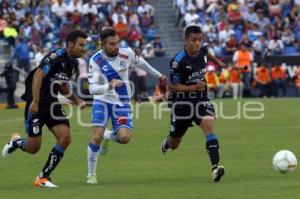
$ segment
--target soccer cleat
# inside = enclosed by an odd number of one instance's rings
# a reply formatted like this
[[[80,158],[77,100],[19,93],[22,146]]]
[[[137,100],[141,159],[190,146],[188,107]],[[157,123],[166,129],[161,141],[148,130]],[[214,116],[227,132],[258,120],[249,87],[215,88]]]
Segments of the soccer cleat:
[[[98,183],[97,178],[97,176],[95,175],[91,175],[93,176],[88,176],[87,178],[87,182],[85,183],[90,184],[97,184]]]
[[[109,144],[109,140],[107,139],[103,139],[103,140],[100,147],[100,155],[105,155],[107,153]]]
[[[58,187],[58,186],[54,184],[47,178],[41,178],[37,177],[34,182],[35,183],[33,183],[35,187],[42,188],[54,188]]]
[[[3,147],[2,154],[3,158],[6,158],[13,152],[17,149],[16,145],[13,143],[16,141],[22,139],[20,135],[16,133],[12,134],[12,135],[8,143]]]
[[[212,171],[212,174],[213,182],[219,182],[221,178],[222,178],[225,173],[225,168],[222,166],[218,166],[217,168]]]
[[[165,138],[162,143],[161,148],[161,153],[165,155],[168,151],[170,149],[168,148],[170,147],[166,146],[167,138]]]
[[[103,141],[102,142],[100,146],[100,155],[105,155],[107,153],[109,144],[109,139],[112,133],[113,132],[109,130],[105,130],[104,135]]]

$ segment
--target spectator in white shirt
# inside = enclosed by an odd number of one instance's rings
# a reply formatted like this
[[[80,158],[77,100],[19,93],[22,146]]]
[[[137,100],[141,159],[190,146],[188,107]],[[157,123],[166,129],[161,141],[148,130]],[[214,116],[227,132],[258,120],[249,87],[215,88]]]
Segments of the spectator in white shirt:
[[[122,17],[122,22],[126,24],[127,24],[127,19],[122,7],[123,6],[118,5],[120,6],[118,6],[115,8],[115,12],[113,13],[112,18],[114,24],[118,23],[118,18],[121,17]]]
[[[146,58],[151,58],[155,57],[155,52],[153,46],[151,44],[147,44],[143,50],[142,51],[141,55],[145,58],[148,59]]]
[[[70,4],[67,6],[67,12],[74,13],[77,9],[77,12],[82,13],[82,1],[80,0],[71,0]]]
[[[146,0],[142,0],[141,3],[140,7],[139,5],[137,11],[139,15],[140,16],[144,15],[142,14],[146,12],[152,17],[154,16],[154,7],[149,4],[148,4]]]
[[[224,29],[223,30],[219,32],[219,40],[221,43],[222,44],[223,44],[228,41],[231,34],[235,34],[233,30],[229,28],[229,26],[230,25],[226,24]]]
[[[196,12],[196,10],[195,6],[191,5],[188,9],[189,10],[189,14],[188,12],[184,17],[185,25],[188,26],[196,24],[199,22],[199,16]]]
[[[87,3],[84,4],[82,9],[82,13],[85,15],[91,13],[95,15],[97,15],[97,8],[95,4],[94,5],[92,0],[88,0]]]
[[[64,1],[65,0],[56,0],[58,1],[51,6],[51,10],[52,14],[53,14],[57,17],[63,19],[61,18],[65,17],[67,8],[67,6]]]
[[[274,55],[279,55],[281,54],[284,47],[283,44],[282,40],[279,38],[277,37],[279,36],[275,36],[271,41],[270,39],[269,45],[269,49],[272,53]]]

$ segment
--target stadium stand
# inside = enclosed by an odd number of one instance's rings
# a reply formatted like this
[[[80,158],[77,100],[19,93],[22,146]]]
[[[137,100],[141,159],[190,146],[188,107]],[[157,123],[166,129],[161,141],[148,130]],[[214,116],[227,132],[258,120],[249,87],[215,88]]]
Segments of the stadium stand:
[[[85,30],[89,35],[86,56],[83,65],[87,65],[88,58],[100,47],[99,36],[99,31],[108,26],[114,27],[121,39],[121,47],[129,46],[140,51],[145,58],[170,57],[183,47],[182,32],[187,25],[196,24],[200,26],[205,33],[203,45],[206,45],[210,52],[216,56],[226,59],[231,62],[234,54],[238,51],[241,44],[245,45],[260,66],[265,56],[291,56],[300,55],[300,6],[299,1],[289,0],[284,1],[272,0],[233,0],[229,1],[217,0],[170,0],[166,1],[152,0],[56,0],[49,1],[42,0],[0,0],[0,72],[4,71],[4,65],[12,59],[12,55],[20,41],[28,43],[31,68],[36,66],[43,55],[55,48],[63,46],[62,42],[71,28],[79,28]],[[255,89],[255,71],[253,70],[252,85]],[[220,79],[223,70],[216,73]],[[17,93],[21,93],[20,86],[17,86]],[[19,80],[21,82],[26,78],[21,76]],[[0,83],[4,85],[4,80],[0,78]],[[287,84],[294,86],[293,80]],[[269,62],[270,67],[276,63]],[[232,96],[231,90],[228,95]]]

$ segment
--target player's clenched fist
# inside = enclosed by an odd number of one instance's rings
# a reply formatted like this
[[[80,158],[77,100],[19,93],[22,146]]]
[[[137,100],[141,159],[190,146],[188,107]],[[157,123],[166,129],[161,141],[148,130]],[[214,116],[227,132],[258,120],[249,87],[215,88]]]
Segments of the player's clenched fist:
[[[112,79],[109,83],[109,87],[110,89],[122,86],[124,82],[120,80],[114,79]]]
[[[205,90],[206,84],[204,81],[201,81],[199,82],[195,85],[194,86],[195,91],[201,91]]]

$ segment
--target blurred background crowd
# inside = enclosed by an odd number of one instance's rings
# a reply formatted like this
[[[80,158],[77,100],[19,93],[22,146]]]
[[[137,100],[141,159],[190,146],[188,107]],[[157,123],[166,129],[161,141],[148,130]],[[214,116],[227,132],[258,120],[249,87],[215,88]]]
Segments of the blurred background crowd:
[[[300,67],[294,71],[292,79],[288,78],[286,68],[275,62],[266,62],[264,57],[273,56],[300,56],[300,0],[160,0],[173,3],[174,21],[178,31],[183,31],[186,26],[195,24],[200,26],[205,34],[203,44],[212,54],[228,63],[228,68],[220,70],[212,64],[208,63],[207,80],[210,92],[216,97],[228,97],[239,98],[245,96],[249,97],[258,96],[288,96],[288,88],[292,87],[294,94],[300,96]],[[78,28],[86,31],[89,36],[86,48],[87,52],[84,58],[79,60],[79,73],[76,77],[80,79],[82,89],[87,90],[86,80],[87,76],[88,61],[92,54],[100,48],[99,32],[105,27],[112,26],[116,31],[120,39],[120,47],[130,46],[137,54],[147,59],[165,57],[168,53],[165,48],[164,39],[158,34],[164,32],[162,28],[158,29],[159,22],[155,16],[156,12],[154,0],[81,0],[0,0],[0,57],[7,53],[6,68],[2,74],[7,80],[15,82],[19,79],[12,74],[6,75],[13,63],[19,68],[27,73],[34,67],[38,65],[41,59],[50,51],[55,48],[64,46],[63,42],[71,29]],[[131,71],[131,79],[135,84],[136,93],[134,101],[149,101],[146,82],[147,75],[143,70],[136,69]],[[154,101],[166,100],[166,91],[157,84],[154,89]],[[11,99],[16,86],[4,88],[0,86],[0,92],[9,92],[8,98]],[[174,40],[182,40],[182,38],[171,38]],[[253,66],[254,61],[258,64]]]

